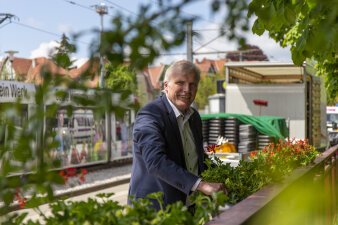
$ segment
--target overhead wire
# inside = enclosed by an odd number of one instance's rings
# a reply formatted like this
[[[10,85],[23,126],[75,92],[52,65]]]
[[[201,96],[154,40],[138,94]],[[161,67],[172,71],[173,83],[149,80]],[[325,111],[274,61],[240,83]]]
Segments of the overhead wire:
[[[64,1],[79,7],[84,8],[91,11],[95,12],[95,10],[93,8],[80,4],[73,1],[67,0],[62,0]]]
[[[197,49],[196,48],[193,52],[197,51],[202,48],[206,46],[215,40],[222,36],[223,35],[219,35],[219,36],[204,44],[198,43],[200,45]],[[209,31],[216,31],[220,29],[193,29],[194,32]],[[198,18],[200,18],[205,21],[209,23],[218,25],[219,26],[220,24],[213,21],[206,20],[204,17],[200,17]],[[188,15],[195,16],[193,17],[199,17],[198,16],[195,15],[187,12],[186,12],[183,10],[181,11]],[[149,0],[154,3],[159,4],[158,2],[154,0]],[[211,47],[208,48],[218,51],[217,50]]]
[[[220,25],[214,21],[208,20],[203,17],[197,16],[191,13],[187,12],[183,10],[181,10],[182,12],[188,15],[198,18],[200,18],[205,21],[212,24],[215,24]],[[154,0],[149,0],[152,2],[157,4],[158,6],[159,4],[158,2]]]
[[[34,30],[45,33],[51,35],[56,36],[60,38],[62,37],[62,35],[49,31],[41,29],[42,28],[37,28],[29,25],[18,22],[13,21],[12,23],[28,28]],[[79,42],[83,44],[89,45],[87,44],[90,44],[82,41],[77,41]]]
[[[207,48],[214,51],[218,51],[219,50],[212,47],[208,46],[204,46]],[[199,44],[197,45],[202,45],[202,43],[198,41],[194,41],[197,43]],[[195,52],[194,51],[194,53],[195,53]]]
[[[25,27],[31,29],[41,32],[55,36],[62,37],[62,35],[52,32],[48,31],[38,28],[25,24],[19,22],[15,22],[13,21],[12,23]]]
[[[135,15],[137,16],[138,14],[130,10],[115,3],[109,0],[103,0],[106,2],[112,5],[125,11]]]
[[[12,21],[0,27],[0,29],[9,24],[12,23],[28,28],[33,30],[48,34],[54,36],[59,37],[59,38],[63,36],[60,34],[49,31],[39,28],[35,27],[25,24],[18,22]],[[90,11],[94,12],[96,11],[92,8],[88,7],[84,5],[79,4],[73,1],[67,0],[62,0],[73,5],[90,10]],[[77,41],[80,43],[88,45],[89,43],[81,41]]]
[[[193,51],[195,52],[208,45],[212,42],[216,40],[222,36],[221,34],[216,37],[210,40],[196,49]]]
[[[103,0],[106,2],[110,4],[127,12],[136,16],[138,16],[138,14],[116,3],[109,0]],[[62,0],[71,4],[91,10],[91,8],[84,6],[73,1],[67,0]],[[204,47],[209,44],[216,39],[222,35],[220,35],[214,39],[213,40],[209,42],[204,44],[198,43],[200,45],[198,49],[194,50],[196,51]],[[216,31],[219,29],[199,29],[197,30],[193,30],[197,32],[200,31]],[[183,10],[181,11],[192,16],[196,17],[197,16],[190,13],[184,12]],[[212,21],[212,22],[205,20],[202,16],[201,18],[210,23],[220,25]],[[151,0],[151,1],[156,3],[157,5],[158,3],[157,1]],[[155,25],[158,25],[154,22],[151,22]],[[216,50],[214,49],[210,47],[211,49]]]
[[[1,29],[11,23],[12,22],[7,22],[7,23],[2,25],[1,27],[0,25],[0,29]]]
[[[129,13],[134,15],[135,16],[139,16],[137,13],[130,10],[120,5],[109,0],[103,0],[106,2],[112,5],[125,11]],[[151,21],[150,23],[156,26],[158,26],[158,23],[154,22],[156,21]]]
[[[109,0],[103,0],[106,2],[133,15],[138,16],[138,14],[116,3]],[[89,7],[75,2],[70,0],[62,0],[64,1],[75,6],[76,6],[95,12],[95,10],[94,9]],[[200,42],[196,42],[200,45],[196,50],[195,48],[194,52],[197,51],[206,46],[217,39],[223,35],[220,35],[216,37],[204,44],[201,44]],[[208,31],[216,31],[220,29],[197,29],[193,31],[199,32]],[[163,53],[159,55],[186,55],[186,53]],[[199,17],[203,20],[209,23],[220,25],[214,21],[207,20],[203,17]],[[190,15],[196,17],[196,15],[186,12],[183,10],[181,11],[185,13],[185,14]],[[156,3],[157,5],[158,3],[157,1],[151,0],[151,1]],[[51,32],[41,30],[42,32],[46,32],[51,33]],[[214,48],[210,47],[208,47],[214,50],[216,50]],[[156,25],[158,25],[154,22],[152,22]],[[54,34],[52,35],[56,35],[58,34]],[[219,52],[222,53],[224,52]]]

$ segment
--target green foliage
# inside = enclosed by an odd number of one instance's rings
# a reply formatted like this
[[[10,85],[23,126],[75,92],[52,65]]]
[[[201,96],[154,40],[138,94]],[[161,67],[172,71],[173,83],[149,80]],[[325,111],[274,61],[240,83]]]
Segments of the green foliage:
[[[254,14],[258,17],[255,21],[252,30],[256,34],[261,35],[267,30],[270,37],[284,47],[291,46],[292,60],[297,65],[301,65],[307,59],[312,59],[316,61],[319,75],[325,76],[326,82],[325,82],[329,99],[334,99],[338,94],[338,77],[337,70],[338,62],[337,53],[338,49],[337,45],[338,35],[337,31],[338,27],[336,20],[338,8],[338,0],[325,0],[321,1],[317,0],[309,1],[301,0],[297,1],[279,0],[253,0],[249,5],[249,17]]]
[[[263,165],[256,162],[251,162],[241,161],[237,167],[233,167],[229,164],[223,164],[219,158],[215,157],[215,160],[218,166],[216,167],[209,167],[209,169],[203,172],[201,176],[203,180],[210,182],[217,182],[224,183],[227,190],[229,199],[228,200],[229,203],[234,204],[244,199],[248,196],[254,193],[272,180],[267,177],[268,176],[264,176],[264,171],[262,168]]]
[[[27,119],[19,120],[22,116],[22,105],[19,98],[18,103],[1,104],[0,117],[2,122],[0,126],[1,141],[0,142],[0,160],[1,164],[0,177],[0,201],[4,203],[0,209],[0,215],[8,214],[9,206],[18,199],[28,198],[24,201],[18,202],[27,207],[36,207],[42,203],[53,201],[53,196],[52,185],[57,184],[62,184],[64,180],[59,175],[57,171],[51,170],[60,167],[60,162],[51,159],[51,151],[59,144],[54,140],[55,131],[45,129],[44,118],[56,118],[57,112],[62,108],[66,108],[70,115],[77,105],[86,108],[92,108],[94,112],[94,116],[101,118],[107,112],[115,112],[116,115],[121,117],[127,108],[134,107],[133,103],[129,99],[130,92],[116,90],[114,94],[110,89],[91,90],[91,94],[88,94],[86,88],[82,86],[80,82],[67,80],[42,71],[44,83],[37,87],[37,91],[33,97],[35,104],[31,108]],[[48,109],[44,108],[49,100],[57,95],[59,99],[64,99],[69,90],[65,88],[59,91],[55,91],[54,84],[65,84],[83,91],[83,95],[73,96],[71,105],[65,106],[56,102],[48,103]],[[23,173],[22,179],[13,173]],[[20,189],[20,196],[17,194]]]
[[[213,76],[209,76],[201,77],[201,79],[198,86],[199,90],[195,98],[195,102],[197,103],[198,107],[198,109],[204,109],[206,105],[208,105],[209,104],[208,99],[208,97],[213,95],[216,94],[217,90],[217,86],[216,81],[223,78],[222,75],[218,74],[217,74]]]
[[[123,64],[116,67],[111,66],[113,65],[107,64],[105,67],[106,72],[107,70],[106,77],[106,85],[107,87],[112,89],[113,90],[127,90],[135,94],[137,93],[137,88],[136,73],[129,68],[128,66],[124,65]]]
[[[67,69],[72,65],[73,61],[71,61],[70,56],[72,53],[76,52],[76,50],[75,45],[69,43],[69,38],[63,33],[61,38],[61,42],[57,42],[59,43],[59,46],[55,48],[56,52],[55,54],[50,56],[53,61],[54,61],[56,65],[65,69]]]
[[[224,164],[222,162],[218,157],[213,157],[218,167],[212,167],[212,163],[211,159],[207,159],[206,164],[209,168],[201,174],[202,179],[209,182],[219,182],[224,183],[228,193],[228,202],[234,204],[246,198],[260,189],[266,184],[280,182],[284,177],[288,175],[296,168],[302,166],[306,166],[314,162],[315,158],[319,154],[314,147],[308,144],[306,139],[305,141],[300,140],[296,142],[288,140],[290,141],[281,141],[277,144],[271,143],[261,151],[255,151],[250,154],[251,161],[241,161],[237,167],[230,166],[230,163]]]
[[[185,23],[189,18],[180,17],[181,7],[187,4],[187,0],[182,2],[168,6],[161,4],[159,8],[155,10],[151,9],[151,5],[141,6],[137,17],[126,17],[118,13],[113,17],[111,29],[103,32],[101,40],[93,42],[92,49],[92,57],[89,68],[81,74],[80,78],[72,80],[63,78],[57,74],[50,74],[44,70],[40,71],[43,83],[38,86],[34,97],[35,104],[27,118],[20,127],[16,125],[16,120],[21,117],[20,102],[8,105],[5,109],[0,111],[0,117],[2,122],[0,126],[0,161],[1,165],[0,176],[0,199],[3,203],[0,207],[0,215],[7,214],[10,206],[19,196],[21,200],[27,198],[25,203],[27,207],[35,207],[43,202],[48,202],[53,200],[52,184],[60,184],[64,181],[54,169],[60,165],[60,161],[53,161],[49,152],[59,144],[54,140],[55,132],[50,130],[46,129],[44,122],[51,123],[45,117],[55,118],[59,109],[66,109],[69,116],[76,107],[93,108],[95,118],[101,118],[106,113],[114,112],[120,118],[126,108],[134,107],[133,103],[129,98],[132,89],[135,82],[134,74],[128,73],[136,69],[141,70],[163,51],[182,44],[185,37]],[[96,89],[88,90],[86,83],[93,78],[93,66],[97,55],[101,55],[108,59],[112,68],[119,68],[115,75],[123,75],[123,82],[112,84],[115,90],[109,89]],[[70,55],[77,50],[74,45],[69,43],[67,38],[64,34],[56,53],[52,58],[58,66],[68,69],[71,64]],[[62,105],[63,101],[50,103],[48,108],[45,107],[49,99],[57,97],[62,100],[66,98],[69,91],[74,89],[81,90],[83,94],[71,98],[72,104]],[[57,218],[67,223],[65,219],[69,216],[78,215],[68,209],[61,202],[54,210],[65,209],[65,214]],[[74,209],[77,213],[78,208],[93,207],[96,203],[92,202],[88,204],[74,204]],[[126,75],[127,69],[119,66],[128,58],[130,62],[130,70]],[[101,217],[96,217],[99,224],[106,215],[111,213],[111,204],[104,215],[97,212]],[[22,180],[12,175],[17,172],[25,173]],[[171,208],[179,213],[180,205],[176,205]],[[55,86],[64,86],[63,90],[56,91]],[[106,218],[114,221],[114,216]],[[22,222],[21,216],[18,223]],[[146,213],[151,212],[143,209]],[[91,213],[92,217],[97,214]]]
[[[188,20],[192,20],[192,18],[186,18],[181,12],[182,7],[188,4],[189,1],[183,1],[176,4],[171,2],[167,4],[160,4],[158,9],[151,8],[151,5],[144,5],[140,7],[137,16],[127,17],[117,12],[112,19],[112,28],[109,30],[102,33],[100,46],[92,45],[93,55],[99,53],[107,58],[112,65],[113,68],[123,64],[125,59],[128,58],[130,62],[130,68],[135,69],[142,70],[156,58],[159,56],[161,51],[168,50],[173,47],[181,45],[185,38],[185,25]]]
[[[203,224],[209,221],[212,215],[219,215],[218,208],[224,205],[227,198],[222,192],[214,193],[211,197],[200,194],[196,194],[190,198],[191,202],[197,206],[194,216],[189,212],[187,207],[181,201],[170,205],[167,208],[156,211],[151,207],[152,203],[149,199],[156,199],[162,205],[162,192],[149,194],[145,199],[132,200],[134,206],[121,206],[118,202],[108,199],[114,194],[100,194],[96,196],[100,199],[90,199],[86,202],[82,201],[75,201],[59,200],[54,203],[50,204],[52,215],[48,217],[42,216],[40,221],[34,222],[30,220],[25,223],[21,223],[26,215],[15,215],[9,218],[7,224],[25,224],[29,225],[42,223],[47,225],[62,224],[110,224],[155,224],[153,225],[161,224],[165,225],[178,224],[194,225]]]
[[[133,106],[128,98],[130,91],[121,90],[135,84],[134,75],[128,73],[136,69],[141,70],[155,59],[163,51],[181,45],[185,38],[185,23],[192,19],[181,16],[181,8],[190,1],[185,1],[181,3],[160,4],[159,10],[151,10],[151,5],[141,6],[137,17],[126,17],[118,13],[112,18],[112,27],[103,33],[100,42],[96,41],[91,47],[93,56],[102,55],[111,63],[112,70],[117,69],[116,73],[110,74],[113,79],[114,96],[111,89],[93,89],[93,94],[88,94],[87,81],[93,78],[92,67],[88,68],[78,79],[72,81],[63,79],[59,76],[41,71],[43,83],[37,87],[34,109],[22,126],[17,127],[17,119],[21,117],[20,102],[8,105],[0,111],[1,122],[0,127],[0,158],[1,162],[0,179],[0,200],[3,204],[0,209],[0,215],[7,214],[12,203],[18,195],[18,189],[24,195],[28,196],[26,207],[35,207],[44,202],[53,201],[52,185],[64,182],[56,171],[50,170],[59,166],[60,162],[51,160],[50,152],[57,144],[54,140],[55,133],[44,128],[45,117],[55,117],[58,110],[65,107],[70,115],[76,106],[94,109],[95,118],[100,117],[106,113],[115,112],[117,116],[121,116],[126,108]],[[213,200],[205,196],[197,195],[196,200],[191,199],[198,207],[193,218],[182,203],[178,202],[157,212],[148,207],[150,203],[146,198],[134,202],[134,207],[123,207],[107,199],[102,203],[90,199],[88,203],[59,201],[53,204],[53,217],[45,219],[46,224],[108,224],[117,222],[121,224],[204,224],[224,201],[235,202],[252,192],[270,180],[261,174],[263,170],[255,169],[255,164],[241,163],[242,170],[232,174],[233,170],[225,165],[222,173],[229,176],[224,181],[230,190],[234,190],[228,199],[219,193],[213,195]],[[271,28],[270,36],[275,36],[283,45],[292,44],[295,61],[300,62],[303,57],[312,57],[319,62],[319,71],[327,72],[327,80],[331,82],[336,68],[336,41],[336,24],[331,23],[335,18],[337,3],[327,8],[327,0],[320,4],[304,4],[300,1],[270,3],[261,1],[264,7],[258,8],[254,3],[250,6],[253,13],[258,12],[258,21],[255,26],[258,33]],[[239,24],[243,30],[247,30],[248,19],[244,13],[247,6],[245,0],[236,1],[225,1],[230,7],[228,19],[229,37],[235,38],[235,24]],[[69,55],[77,49],[70,43],[64,34],[54,61],[67,70],[71,64]],[[57,96],[64,100],[68,91],[74,89],[82,90],[84,94],[74,97],[71,105],[62,106],[58,103],[51,103],[46,110],[45,105],[49,98]],[[8,224],[22,224],[24,215],[17,217],[10,217]],[[221,0],[214,0],[212,6],[215,11],[220,9]],[[121,66],[127,57],[130,61],[130,71]],[[17,172],[26,172],[22,179],[11,175]],[[274,14],[285,15],[281,21],[277,21]],[[55,86],[64,86],[65,90],[55,92]],[[329,89],[336,90],[337,86],[333,82]],[[122,76],[122,83],[116,82],[117,76]],[[216,88],[208,94],[203,93],[206,97],[216,92]],[[149,197],[161,199],[158,193]],[[313,43],[313,51],[307,47]],[[224,179],[223,175],[212,179]],[[322,51],[317,47],[323,43]],[[206,100],[200,100],[201,104],[206,104]],[[201,83],[200,89],[206,90]],[[92,57],[91,65],[96,61]],[[244,39],[240,38],[242,45]],[[307,18],[307,23],[302,21]]]
[[[210,5],[212,10],[215,14],[220,13],[223,17],[223,23],[220,30],[221,34],[229,38],[230,40],[234,39],[238,42],[240,46],[244,47],[246,43],[245,35],[241,31],[249,31],[249,20],[246,14],[248,6],[247,0],[228,0],[224,1],[220,0],[213,0]],[[224,7],[228,10],[224,13]]]

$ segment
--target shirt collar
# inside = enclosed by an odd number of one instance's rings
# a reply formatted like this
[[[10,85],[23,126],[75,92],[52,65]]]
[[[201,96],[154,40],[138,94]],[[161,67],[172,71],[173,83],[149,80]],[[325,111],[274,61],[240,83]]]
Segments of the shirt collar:
[[[181,116],[184,118],[189,118],[194,112],[192,108],[190,106],[184,115],[181,111],[180,112],[177,108],[169,99],[166,95],[166,97],[175,114],[176,119],[177,118]]]

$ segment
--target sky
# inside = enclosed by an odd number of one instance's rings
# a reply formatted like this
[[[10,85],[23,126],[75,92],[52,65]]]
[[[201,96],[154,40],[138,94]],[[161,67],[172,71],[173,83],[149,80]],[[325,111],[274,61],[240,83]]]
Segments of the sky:
[[[14,57],[28,58],[47,57],[61,39],[62,32],[69,37],[80,32],[84,32],[83,36],[77,40],[77,51],[72,57],[76,59],[75,64],[80,65],[87,59],[90,53],[89,48],[90,43],[98,38],[91,30],[100,28],[100,17],[95,11],[94,6],[103,3],[108,7],[108,14],[104,16],[103,29],[109,28],[112,16],[116,13],[121,13],[127,16],[136,17],[138,11],[138,7],[143,3],[149,3],[155,7],[157,3],[156,0],[103,0],[101,1],[90,0],[0,0],[0,18],[2,13],[8,13],[14,15],[10,20],[6,20],[0,24],[0,59],[7,56],[6,51],[11,50],[18,51]],[[229,41],[224,37],[217,38],[220,18],[211,13],[210,8],[210,0],[200,0],[184,8],[182,12],[200,17],[193,25],[193,30],[199,32],[199,38],[194,38],[193,43],[193,50],[200,49],[195,52],[235,51],[238,47],[237,44]],[[247,40],[248,44],[255,45],[261,48],[268,57],[270,61],[291,62],[291,56],[289,48],[282,48],[264,33],[262,36],[247,34]],[[155,60],[154,65],[163,64],[169,64],[174,61],[180,59],[186,59],[185,55],[180,54],[176,55],[164,55]],[[211,59],[224,58],[226,54],[210,54],[206,55],[194,55],[194,59],[202,60],[204,57]],[[186,46],[182,44],[182,47],[174,49],[171,53],[186,53]],[[199,48],[213,39],[214,41],[202,48]]]

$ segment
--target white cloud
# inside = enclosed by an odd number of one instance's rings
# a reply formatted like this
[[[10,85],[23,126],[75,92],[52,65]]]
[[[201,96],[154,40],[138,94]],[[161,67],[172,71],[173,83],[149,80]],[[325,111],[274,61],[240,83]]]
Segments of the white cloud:
[[[88,61],[88,58],[78,58],[80,59],[75,58],[71,58],[71,60],[75,60],[72,65],[77,67],[78,68],[82,66],[82,65]]]
[[[58,31],[62,33],[70,33],[74,32],[74,30],[72,26],[67,24],[59,24],[58,27]]]
[[[36,49],[31,52],[30,58],[44,57],[48,57],[55,52],[55,47],[59,46],[59,44],[55,41],[51,41],[47,43],[44,43],[46,42],[40,44],[39,48]]]
[[[26,24],[31,26],[34,27],[38,28],[42,28],[43,24],[42,22],[38,21],[31,17],[29,18],[25,21]]]

